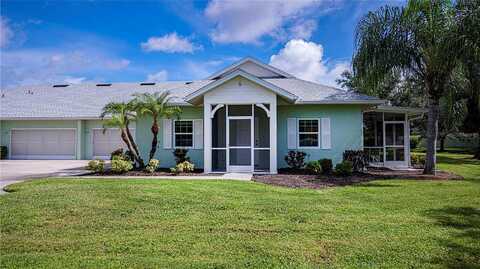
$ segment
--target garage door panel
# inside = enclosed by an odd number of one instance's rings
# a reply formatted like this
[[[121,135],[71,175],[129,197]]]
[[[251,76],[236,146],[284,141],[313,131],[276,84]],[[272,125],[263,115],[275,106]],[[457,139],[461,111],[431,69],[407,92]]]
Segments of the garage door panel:
[[[116,129],[106,129],[105,131],[102,129],[94,129],[92,138],[93,140],[93,158],[109,158],[111,153],[115,150],[121,148],[125,149],[126,147],[121,139],[121,135],[120,130]]]
[[[12,150],[11,155],[12,159],[75,159],[76,144],[75,135],[75,130],[64,130],[54,129],[50,130],[46,129],[31,129],[27,130],[12,130],[11,137]]]

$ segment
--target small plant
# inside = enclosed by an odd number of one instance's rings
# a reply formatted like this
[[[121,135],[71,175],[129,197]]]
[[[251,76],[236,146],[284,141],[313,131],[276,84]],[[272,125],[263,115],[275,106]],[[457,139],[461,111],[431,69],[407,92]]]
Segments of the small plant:
[[[322,170],[322,168],[320,162],[321,161],[316,160],[315,161],[311,161],[306,164],[306,170],[311,174],[317,174],[315,175],[321,174]]]
[[[285,158],[284,158],[288,166],[293,169],[300,169],[304,167],[305,165],[304,160],[307,154],[305,152],[297,151],[289,151]]]
[[[118,158],[111,161],[111,170],[115,173],[119,173],[119,174],[128,172],[129,171],[133,169],[133,166],[131,162],[132,161],[124,160]]]
[[[2,160],[7,159],[8,154],[8,150],[7,146],[0,146],[0,159]]]
[[[331,159],[327,159],[326,158],[319,160],[320,164],[323,174],[331,174],[331,173],[333,169],[333,164]]]
[[[89,161],[87,166],[87,170],[93,171],[97,173],[101,173],[104,172],[104,166],[105,162],[102,160],[92,160],[90,161]]]
[[[335,166],[335,173],[340,176],[349,176],[352,174],[353,170],[353,165],[351,161],[349,161],[345,160]]]
[[[364,171],[368,164],[369,157],[368,156],[363,150],[345,150],[343,154],[343,160],[345,161],[349,161],[352,163],[353,167],[353,171],[357,172]]]
[[[176,164],[179,164],[188,161],[186,162],[190,162],[190,158],[188,156],[187,158],[188,149],[186,149],[178,148],[173,151],[173,154],[175,158],[176,162]]]
[[[173,168],[170,169],[172,173],[178,174],[181,173],[186,173],[193,172],[194,170],[194,164],[191,163],[187,161],[185,161],[183,162],[178,164]]]
[[[410,159],[411,157],[411,165],[415,168],[424,168],[425,162],[425,155],[422,154],[412,153]]]
[[[152,173],[156,171],[160,163],[160,161],[156,159],[151,159],[145,168],[146,171],[150,173]]]
[[[422,138],[418,135],[411,135],[410,138],[410,148],[412,149],[416,149],[420,143],[421,139]]]
[[[110,156],[110,160],[113,160],[115,156],[122,156],[123,154],[123,150],[124,149],[121,148],[117,149],[112,152],[111,152]]]

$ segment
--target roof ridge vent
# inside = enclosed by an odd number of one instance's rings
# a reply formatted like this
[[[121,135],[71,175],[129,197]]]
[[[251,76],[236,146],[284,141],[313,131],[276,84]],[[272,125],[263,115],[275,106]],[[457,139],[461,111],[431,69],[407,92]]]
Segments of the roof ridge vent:
[[[149,86],[154,85],[157,83],[153,82],[143,82],[139,84],[142,86]]]
[[[54,84],[53,87],[67,87],[70,85],[68,84]]]
[[[193,83],[193,81],[189,81],[185,82],[185,85],[188,85]]]
[[[110,83],[100,83],[95,85],[98,87],[107,87],[113,85]]]

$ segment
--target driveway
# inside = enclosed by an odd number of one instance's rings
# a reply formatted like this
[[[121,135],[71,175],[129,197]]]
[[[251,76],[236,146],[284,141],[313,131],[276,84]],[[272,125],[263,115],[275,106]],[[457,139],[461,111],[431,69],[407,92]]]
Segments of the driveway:
[[[86,172],[85,167],[89,161],[86,160],[0,160],[0,194],[4,193],[3,188],[8,185],[19,182],[25,181],[26,179],[39,178],[51,176],[70,176],[82,174]]]

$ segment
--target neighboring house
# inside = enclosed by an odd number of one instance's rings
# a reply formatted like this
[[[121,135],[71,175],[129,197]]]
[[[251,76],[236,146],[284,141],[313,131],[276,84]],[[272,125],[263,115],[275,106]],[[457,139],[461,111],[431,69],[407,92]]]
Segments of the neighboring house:
[[[307,160],[330,158],[334,163],[341,162],[343,151],[353,149],[366,149],[372,156],[373,160],[383,165],[405,166],[409,165],[409,120],[422,112],[421,110],[383,106],[384,101],[374,97],[353,93],[303,80],[251,58],[246,58],[214,74],[205,80],[181,82],[90,84],[36,86],[26,86],[1,92],[0,104],[1,144],[8,147],[10,159],[83,159],[108,158],[111,151],[123,146],[120,139],[118,130],[110,129],[104,134],[99,116],[104,105],[112,101],[129,101],[133,93],[167,91],[173,95],[172,104],[180,106],[184,109],[180,119],[162,119],[157,155],[162,167],[174,166],[173,148],[189,148],[188,155],[197,167],[203,167],[206,172],[258,172],[277,173],[277,168],[286,167],[284,157],[291,149],[308,153]],[[144,158],[146,158],[151,144],[150,119],[143,116],[131,127]]]

